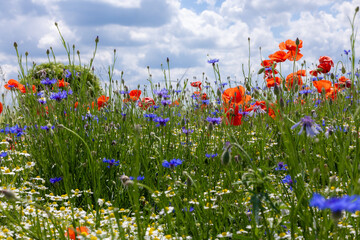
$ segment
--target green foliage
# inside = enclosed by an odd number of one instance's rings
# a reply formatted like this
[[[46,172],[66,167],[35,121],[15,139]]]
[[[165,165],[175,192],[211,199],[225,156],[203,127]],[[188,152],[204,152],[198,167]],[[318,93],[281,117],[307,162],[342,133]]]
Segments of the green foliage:
[[[52,79],[54,78],[59,80],[63,79],[70,84],[71,88],[75,93],[79,93],[81,89],[82,85],[80,83],[84,80],[86,92],[92,97],[96,97],[101,93],[100,82],[99,78],[91,71],[85,67],[77,65],[65,65],[61,63],[57,62],[47,62],[39,65],[35,65],[29,72],[23,80],[22,83],[24,85],[25,81],[30,82],[35,85],[39,89],[44,89],[40,82],[40,80],[47,78]],[[65,70],[67,70],[72,74],[66,78],[69,73]]]

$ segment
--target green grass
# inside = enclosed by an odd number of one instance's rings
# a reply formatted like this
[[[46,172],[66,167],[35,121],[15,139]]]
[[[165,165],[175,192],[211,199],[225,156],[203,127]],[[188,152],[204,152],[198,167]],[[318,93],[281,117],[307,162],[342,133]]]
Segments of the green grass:
[[[336,75],[349,77],[353,87],[341,89],[335,99],[328,98],[313,87],[310,74],[302,78],[313,92],[305,94],[300,93],[301,87],[285,88],[285,75],[282,86],[274,92],[272,88],[257,89],[253,82],[251,72],[245,75],[248,94],[252,96],[251,105],[257,101],[265,101],[267,109],[265,113],[243,116],[241,126],[226,125],[227,118],[221,96],[223,90],[235,84],[221,79],[219,63],[213,64],[215,76],[209,81],[229,84],[224,86],[202,82],[203,92],[207,94],[210,103],[202,107],[203,101],[188,94],[198,89],[188,86],[188,80],[174,87],[170,83],[170,62],[164,72],[165,82],[162,86],[154,85],[149,77],[150,89],[142,89],[140,100],[144,97],[153,97],[158,108],[151,107],[146,110],[139,108],[136,102],[124,102],[130,95],[120,93],[128,90],[123,79],[113,82],[113,65],[108,68],[109,82],[105,90],[93,88],[91,92],[86,91],[87,74],[80,75],[77,83],[69,78],[70,88],[64,88],[68,93],[67,98],[58,101],[50,99],[51,94],[59,91],[58,87],[48,87],[36,82],[38,91],[42,90],[47,103],[39,104],[39,95],[29,92],[24,94],[15,89],[9,90],[18,103],[14,110],[5,107],[1,119],[3,140],[0,148],[9,155],[2,157],[0,180],[4,196],[1,201],[0,236],[10,239],[67,239],[69,228],[87,227],[87,234],[78,232],[83,238],[94,239],[211,239],[223,237],[239,239],[360,239],[360,212],[322,210],[308,206],[314,192],[319,193],[327,198],[348,195],[360,195],[359,168],[360,151],[359,140],[359,82],[356,64],[352,61],[343,63],[343,68],[331,68],[332,75],[320,74],[326,79],[337,82]],[[300,128],[290,129],[300,120],[309,115],[323,130],[315,136],[306,136],[306,129],[299,135]],[[93,59],[85,66],[76,62],[65,40],[61,38],[69,56],[69,66],[90,73]],[[171,103],[178,99],[179,106],[163,106],[161,98],[153,92],[168,88]],[[144,116],[152,113],[163,118],[170,118],[164,127]],[[103,94],[110,97],[107,105],[97,109],[97,99]],[[162,162],[181,158],[182,164],[167,169]],[[222,117],[222,124],[209,124],[207,117]],[[30,78],[21,64],[21,82],[26,83]],[[287,170],[275,170],[280,161],[287,165]],[[355,38],[352,34],[352,59],[355,58]],[[267,114],[269,106],[274,110],[276,117],[272,118]],[[282,181],[288,175],[292,177],[292,185]],[[281,64],[292,64],[295,73],[298,69],[296,63],[287,61]],[[51,183],[50,178],[61,177],[62,181]],[[109,160],[114,159],[113,165],[103,162],[104,158]],[[194,130],[186,135],[182,128]],[[240,110],[245,111],[248,106],[242,105]],[[354,32],[355,16],[351,23]],[[134,176],[134,181],[123,176]],[[139,176],[144,176],[143,180],[135,180]],[[26,127],[23,135],[19,129]],[[332,134],[324,134],[333,128]],[[40,127],[49,126],[48,131]]]

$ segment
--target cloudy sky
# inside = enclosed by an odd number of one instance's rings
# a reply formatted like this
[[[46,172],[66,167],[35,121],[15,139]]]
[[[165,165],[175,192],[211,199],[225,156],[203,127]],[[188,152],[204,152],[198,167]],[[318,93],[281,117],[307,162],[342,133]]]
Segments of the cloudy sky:
[[[166,57],[170,59],[172,79],[188,78],[191,82],[194,76],[201,80],[203,71],[209,79],[214,79],[211,65],[207,63],[207,59],[218,58],[222,76],[241,83],[244,79],[242,73],[242,63],[247,69],[249,56],[248,39],[250,37],[251,65],[256,80],[261,58],[266,59],[268,55],[278,50],[278,44],[288,39],[294,40],[298,37],[304,42],[302,52],[307,63],[316,63],[319,57],[326,55],[336,60],[343,60],[343,50],[351,48],[349,38],[351,31],[348,17],[352,17],[355,7],[360,5],[360,0],[278,0],[274,1],[264,0],[0,0],[0,65],[6,80],[17,77],[18,70],[16,53],[13,47],[14,42],[18,43],[20,53],[29,52],[29,61],[39,64],[47,61],[46,51],[51,45],[58,59],[66,62],[65,51],[61,44],[60,38],[54,23],[57,22],[64,37],[71,47],[74,43],[81,54],[82,63],[88,63],[94,48],[94,41],[97,35],[100,40],[95,62],[95,69],[102,79],[106,81],[106,70],[113,60],[113,50],[117,49],[117,58],[115,68],[115,79],[119,79],[119,73],[123,70],[126,83],[131,87],[146,84],[148,76],[147,66],[149,66],[155,82],[163,82],[164,78],[161,71],[161,64],[166,65]],[[358,53],[360,47],[357,43]]]

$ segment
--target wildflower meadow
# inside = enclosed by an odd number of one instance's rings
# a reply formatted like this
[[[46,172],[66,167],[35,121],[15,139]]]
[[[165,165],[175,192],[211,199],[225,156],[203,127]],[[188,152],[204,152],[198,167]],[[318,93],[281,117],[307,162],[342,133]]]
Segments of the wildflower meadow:
[[[33,64],[28,63],[28,53],[19,53],[18,44],[14,44],[19,64],[19,79],[6,79],[0,113],[0,239],[9,239],[239,239],[360,239],[360,72],[355,53],[357,7],[349,22],[352,30],[349,47],[342,52],[342,61],[334,62],[331,56],[320,56],[317,63],[302,62],[302,49],[309,47],[300,39],[286,39],[273,48],[273,54],[255,63],[257,72],[243,70],[242,85],[235,85],[233,81],[221,77],[221,59],[207,59],[215,75],[192,81],[182,79],[174,83],[171,73],[171,59],[163,68],[164,78],[161,83],[153,82],[150,67],[146,86],[130,87],[123,78],[114,79],[115,51],[114,64],[108,67],[107,82],[103,86],[94,71],[93,62],[101,36],[95,39],[93,56],[88,63],[81,62],[80,54],[65,41],[57,24],[60,39],[68,56],[68,62],[59,62],[51,48],[47,53],[48,62]],[[288,75],[280,70],[286,66],[293,70]],[[4,96],[12,100],[12,106],[4,103]],[[264,81],[256,83],[253,75],[258,75]]]

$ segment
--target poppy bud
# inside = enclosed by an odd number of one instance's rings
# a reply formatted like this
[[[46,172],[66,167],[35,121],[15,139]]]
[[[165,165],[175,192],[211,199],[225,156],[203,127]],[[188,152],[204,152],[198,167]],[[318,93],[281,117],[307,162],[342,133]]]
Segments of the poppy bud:
[[[281,97],[279,101],[280,106],[282,109],[285,105],[285,103],[282,97]]]
[[[167,63],[169,63],[169,58],[167,56]]]
[[[17,48],[17,46],[18,46],[16,42],[14,42],[14,47]]]
[[[221,156],[221,164],[226,166],[227,165],[231,162],[231,156],[230,151],[231,145],[229,144],[224,151]]]
[[[297,46],[300,44],[299,37],[298,39],[297,37],[295,42]]]
[[[95,40],[95,43],[98,43],[99,41],[99,36],[97,36]]]
[[[26,56],[30,55],[29,54],[26,50],[25,55]]]
[[[46,51],[47,56],[48,55],[49,55],[50,52],[48,48]]]
[[[261,68],[258,72],[258,74],[260,74],[264,72],[265,70],[265,68]]]
[[[359,6],[357,6],[355,10],[355,12],[356,14],[359,10]]]
[[[346,72],[346,70],[344,66],[343,65],[341,70],[344,75]]]
[[[80,51],[78,49],[77,51],[77,55],[80,55]]]

